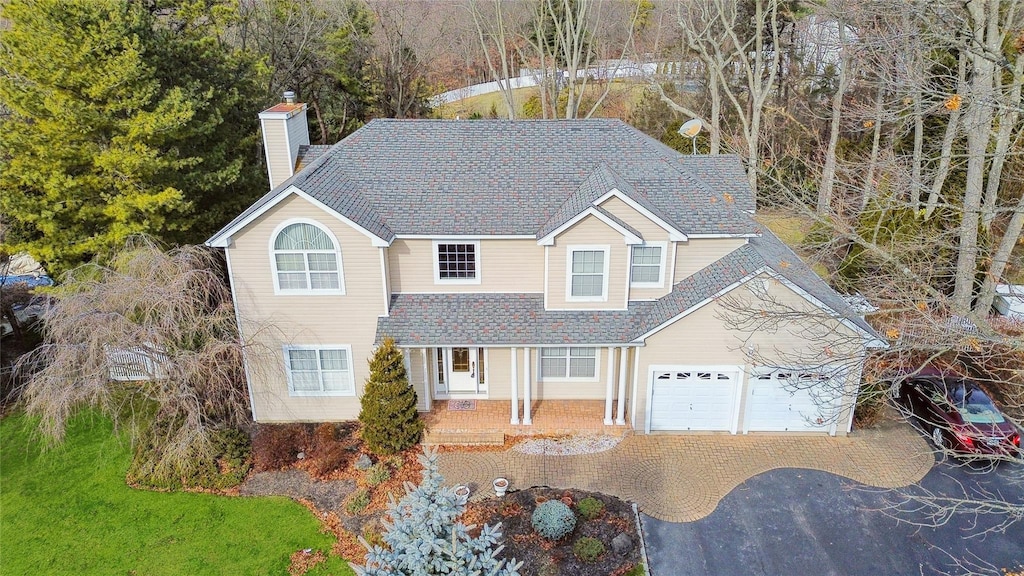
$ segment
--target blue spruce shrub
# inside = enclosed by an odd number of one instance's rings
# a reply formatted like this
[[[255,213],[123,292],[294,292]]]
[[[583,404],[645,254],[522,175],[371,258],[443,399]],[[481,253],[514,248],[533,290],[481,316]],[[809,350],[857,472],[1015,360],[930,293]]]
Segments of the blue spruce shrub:
[[[550,500],[539,505],[533,513],[531,522],[535,531],[543,537],[552,540],[558,540],[563,538],[574,530],[576,523],[576,517],[570,508],[562,502],[557,500]]]

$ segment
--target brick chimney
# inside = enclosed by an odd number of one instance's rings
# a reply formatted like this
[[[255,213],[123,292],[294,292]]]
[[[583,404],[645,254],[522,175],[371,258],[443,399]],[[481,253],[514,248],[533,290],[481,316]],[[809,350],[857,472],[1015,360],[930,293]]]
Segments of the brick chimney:
[[[271,189],[275,188],[293,175],[300,146],[309,145],[309,138],[305,103],[296,103],[295,93],[287,90],[284,94],[284,101],[264,111],[259,114],[265,150],[269,180]]]

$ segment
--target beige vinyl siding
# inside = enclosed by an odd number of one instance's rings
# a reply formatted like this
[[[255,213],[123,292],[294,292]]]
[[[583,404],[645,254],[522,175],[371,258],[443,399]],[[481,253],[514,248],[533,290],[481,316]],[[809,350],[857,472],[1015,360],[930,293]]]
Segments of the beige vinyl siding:
[[[232,245],[228,248],[238,313],[243,320],[243,335],[255,343],[248,353],[250,382],[255,400],[256,418],[262,422],[295,421],[329,421],[356,418],[359,410],[359,398],[369,371],[367,361],[372,355],[378,315],[384,312],[384,294],[380,269],[380,254],[367,237],[294,194],[270,210],[233,237]],[[341,262],[346,295],[275,295],[270,247],[273,230],[282,222],[294,218],[307,218],[332,231],[340,244]],[[350,345],[356,397],[289,397],[282,350],[283,345],[306,345],[311,346]]]
[[[621,234],[594,216],[587,216],[557,236],[554,245],[546,247],[548,252],[547,309],[625,309],[627,304],[626,299],[626,285],[628,277],[628,248]],[[609,246],[609,272],[607,301],[591,302],[567,302],[566,297],[568,246],[590,246],[592,245]]]
[[[434,241],[430,239],[396,239],[388,249],[391,288],[394,293],[508,292],[522,293],[526,292],[543,293],[543,249],[534,239],[483,239],[479,241],[480,254],[478,255],[480,284],[436,283]]]
[[[742,238],[708,239],[692,238],[688,241],[677,243],[674,282],[677,283],[746,244],[746,239]]]
[[[649,337],[641,351],[637,385],[635,430],[641,431],[645,429],[650,365],[743,366],[748,373],[750,368],[743,347],[752,345],[757,346],[761,356],[770,357],[776,349],[780,352],[779,363],[791,364],[802,356],[824,359],[823,349],[827,344],[811,334],[802,334],[798,326],[788,325],[774,332],[744,333],[729,330],[719,317],[732,313],[725,305],[716,301],[706,305]],[[811,304],[777,280],[767,279],[770,296],[794,307],[812,310]],[[856,346],[857,350],[847,350],[849,357],[862,357],[863,350],[854,332],[844,326],[839,328],[833,347]],[[746,374],[744,373],[738,430],[743,430],[743,420],[749,388]],[[859,382],[859,373],[850,375],[847,385],[851,395]],[[844,434],[849,412],[840,416],[837,434]],[[739,287],[731,293],[748,299],[751,293],[744,287]]]
[[[272,177],[271,188],[275,188],[279,184],[291,176],[292,160],[287,146],[286,125],[285,119],[262,119],[261,123],[270,173]]]
[[[672,245],[668,232],[648,218],[618,198],[612,197],[601,204],[601,208],[605,209],[640,232],[645,242],[664,242],[664,281],[662,288],[630,288],[629,300],[652,300],[660,298],[665,295],[671,290]]]

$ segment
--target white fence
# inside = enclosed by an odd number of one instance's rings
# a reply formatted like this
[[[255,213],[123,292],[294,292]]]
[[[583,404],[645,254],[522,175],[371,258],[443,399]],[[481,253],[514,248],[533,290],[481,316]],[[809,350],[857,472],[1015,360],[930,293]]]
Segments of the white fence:
[[[537,86],[548,72],[541,69],[529,69],[525,68],[520,70],[520,76],[506,80],[481,83],[441,93],[431,98],[431,105],[436,106],[452,103],[463,99],[490,93],[498,92],[502,89],[501,84],[507,84],[516,89]],[[593,79],[607,80],[631,77],[643,77],[665,72],[671,68],[676,67],[680,63],[650,62],[639,63],[629,60],[606,60],[584,69],[576,70],[577,78],[589,77]],[[563,78],[568,72],[563,70],[559,73]]]
[[[168,361],[167,357],[162,353],[139,347],[133,347],[124,349],[116,348],[107,350],[107,357],[109,368],[109,379],[117,381],[153,381],[167,378],[167,372],[164,366]]]

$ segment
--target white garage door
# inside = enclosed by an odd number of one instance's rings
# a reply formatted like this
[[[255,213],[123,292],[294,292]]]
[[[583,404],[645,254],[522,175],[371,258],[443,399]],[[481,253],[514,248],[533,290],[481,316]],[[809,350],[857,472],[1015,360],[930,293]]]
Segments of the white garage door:
[[[746,431],[810,431],[827,432],[834,420],[838,386],[829,379],[835,375],[819,371],[778,369],[759,369],[750,378],[750,396],[748,400],[747,421],[744,427]]]
[[[651,388],[650,405],[651,409],[650,430],[720,430],[731,431],[735,429],[736,404],[738,400],[737,390],[741,371],[737,368],[726,369],[694,366],[666,366],[652,368],[650,376]]]

